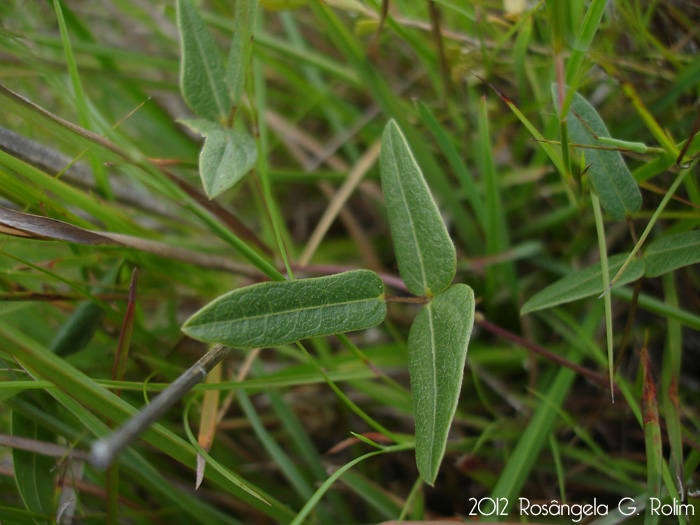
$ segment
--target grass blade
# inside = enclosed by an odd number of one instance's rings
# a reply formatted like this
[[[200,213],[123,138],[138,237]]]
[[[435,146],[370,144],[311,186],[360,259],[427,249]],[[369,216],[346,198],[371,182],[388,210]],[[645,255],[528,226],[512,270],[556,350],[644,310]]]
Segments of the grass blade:
[[[249,65],[253,42],[253,36],[255,28],[258,0],[236,0],[235,13],[235,26],[231,48],[229,55],[226,73],[226,82],[229,89],[234,106],[239,106],[245,83],[245,72]]]
[[[35,512],[44,516],[44,519],[37,519],[35,523],[51,523],[51,518],[54,514],[54,492],[53,471],[55,467],[55,460],[50,457],[18,448],[12,448],[12,455],[14,474],[18,489],[28,511]],[[51,433],[42,428],[33,420],[13,410],[12,415],[12,436],[48,442],[54,441]]]
[[[469,172],[459,153],[455,148],[445,130],[438,122],[426,105],[418,100],[418,106],[419,114],[424,124],[429,128],[440,148],[460,182],[479,224],[483,230],[485,230],[486,218],[486,210],[473,177]]]
[[[0,320],[0,333],[14,344],[13,354],[39,378],[49,380],[59,388],[61,394],[65,393],[81,403],[86,407],[113,421],[121,423],[136,413],[136,408],[99,385],[92,379],[52,353],[37,341],[4,322]],[[174,459],[194,468],[196,452],[189,444],[163,426],[155,424],[142,435],[143,439]],[[251,505],[281,521],[289,519],[289,511],[272,497],[254,487],[253,490],[271,504],[271,506],[246,492],[239,485],[242,481],[235,482],[230,478],[213,469],[206,477],[222,486]],[[100,426],[99,433],[108,432],[107,426]]]
[[[487,211],[485,228],[487,255],[492,255],[509,250],[509,236],[500,193],[499,184],[493,159],[491,144],[491,137],[485,96],[480,99],[479,106],[479,118],[478,127],[481,159],[480,157],[481,170],[485,189],[485,207]],[[505,283],[514,298],[517,297],[517,282],[514,265],[511,261],[503,265],[488,265],[486,272],[486,286],[487,294],[490,298],[497,290],[499,281]]]
[[[651,364],[646,347],[641,352],[640,359],[643,372],[643,381],[642,410],[647,460],[647,503],[644,522],[645,525],[655,525],[658,521],[658,513],[653,513],[651,498],[659,499],[661,495],[662,475],[662,439],[660,430],[656,388],[651,371]]]
[[[682,371],[682,332],[680,323],[676,320],[669,317],[667,323],[666,347],[663,358],[663,369],[661,381],[662,387],[662,400],[663,412],[671,454],[670,463],[674,477],[677,481],[679,491],[683,496],[685,480],[684,473],[681,410],[678,394],[679,379]],[[678,297],[673,274],[665,274],[662,279],[664,290],[665,302],[671,306],[678,307]]]
[[[409,449],[410,444],[401,444],[390,447],[387,447],[382,450],[370,452],[351,461],[336,470],[316,491],[313,496],[309,499],[301,510],[296,516],[290,525],[299,525],[304,523],[309,514],[339,477],[359,462],[381,454]]]
[[[597,235],[601,266],[601,271],[603,283],[602,290],[607,290],[609,286],[610,274],[608,263],[607,246],[605,240],[605,231],[599,198],[593,193],[591,193],[591,199],[593,207]],[[606,334],[608,361],[609,379],[611,394],[611,399],[614,404],[614,388],[613,379],[614,371],[613,348],[612,300],[611,294],[605,294],[604,299]]]

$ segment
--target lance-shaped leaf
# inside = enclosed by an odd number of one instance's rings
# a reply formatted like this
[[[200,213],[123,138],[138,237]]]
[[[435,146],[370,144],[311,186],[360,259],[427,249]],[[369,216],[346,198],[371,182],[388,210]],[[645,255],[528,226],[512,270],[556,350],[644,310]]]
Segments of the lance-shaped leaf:
[[[472,289],[465,284],[457,284],[434,297],[431,302],[425,305],[412,324],[408,339],[409,367],[416,431],[416,459],[419,472],[424,481],[430,485],[434,483],[444,454],[450,426],[456,410],[460,393],[468,344],[473,325],[475,303]]]
[[[603,277],[600,263],[597,263],[562,278],[548,286],[530,298],[521,308],[521,315],[599,294],[604,290]],[[644,275],[644,261],[640,259],[633,259],[625,271],[615,284],[614,288],[633,282]],[[608,258],[609,273],[611,278],[615,275],[626,259],[627,254],[619,254]]]
[[[288,281],[265,282],[238,289],[221,296],[193,315],[182,328],[183,332],[194,339],[241,348],[267,347],[290,343],[310,337],[334,334],[367,328],[381,323],[386,315],[383,283],[376,273],[366,270],[357,270],[325,277]]]
[[[197,9],[191,0],[177,0],[177,19],[181,42],[181,68],[180,75],[181,91],[184,99],[193,111],[203,117],[213,120],[225,120],[230,112],[230,101],[225,82],[225,69],[219,50],[204,23]]]
[[[444,290],[451,284],[456,272],[456,255],[454,247],[420,169],[398,125],[392,119],[387,125],[383,133],[380,159],[382,189],[385,197],[388,217],[400,274],[409,291],[416,295],[434,295]]]
[[[656,277],[674,270],[678,268],[700,262],[700,231],[688,231],[664,236],[656,240],[649,245],[644,254],[646,268],[645,275],[648,277]]]
[[[611,150],[587,148],[582,148],[586,164],[590,164],[587,175],[606,212],[616,219],[623,219],[629,214],[639,211],[642,200],[640,191],[636,183],[619,152]],[[597,137],[610,137],[610,133],[594,108],[580,95],[576,93],[573,98],[567,118],[567,122],[570,142],[588,146],[606,146]],[[555,84],[552,88],[556,108],[560,107]]]
[[[238,106],[244,88],[245,72],[250,61],[258,2],[257,0],[236,0],[235,17],[235,29],[227,66],[226,79],[234,104]]]

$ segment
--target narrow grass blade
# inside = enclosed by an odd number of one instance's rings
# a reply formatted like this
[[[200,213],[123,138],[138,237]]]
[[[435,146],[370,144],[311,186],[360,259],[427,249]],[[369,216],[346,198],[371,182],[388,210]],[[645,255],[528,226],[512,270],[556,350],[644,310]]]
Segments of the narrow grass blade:
[[[120,334],[112,371],[112,381],[122,381],[126,371],[135,316],[136,296],[136,290],[138,273],[135,267],[132,272],[132,276],[129,291],[129,296],[125,315]],[[114,462],[108,468],[106,474],[107,508],[107,521],[109,525],[118,525],[120,513],[119,502],[119,493],[120,467],[118,462]],[[121,390],[117,390],[116,395],[121,397]]]
[[[307,501],[313,494],[313,490],[312,486],[304,476],[300,470],[265,428],[248,395],[245,391],[239,390],[237,394],[239,403],[250,424],[258,439],[278,468],[301,498]]]
[[[382,186],[387,205],[387,211],[400,273],[409,291],[416,295],[434,295],[445,289],[451,284],[456,272],[456,255],[454,247],[420,169],[398,125],[392,120],[387,125],[383,133],[380,159]]]
[[[390,519],[394,518],[400,514],[402,508],[401,503],[401,499],[388,488],[380,485],[367,477],[350,470],[341,478],[341,482],[349,487],[351,491],[358,495],[366,505],[375,509],[386,519]]]
[[[644,521],[645,525],[655,525],[658,521],[658,513],[652,513],[651,498],[660,498],[662,482],[662,465],[663,461],[662,450],[662,439],[660,430],[656,388],[651,371],[651,365],[647,351],[645,346],[640,355],[640,359],[643,371],[643,382],[642,409],[647,461],[647,504]]]
[[[471,219],[465,212],[451,183],[425,143],[424,139],[410,124],[408,117],[410,110],[392,91],[385,79],[368,61],[365,51],[329,6],[322,2],[311,2],[309,6],[325,28],[327,35],[344,55],[351,68],[344,68],[356,71],[361,81],[361,87],[368,90],[386,115],[396,120],[402,129],[417,161],[422,168],[428,181],[451,215],[455,223],[455,233],[469,246],[470,240],[465,232],[469,231],[468,223]],[[400,26],[393,24],[393,29],[400,30]]]
[[[39,240],[58,240],[87,245],[111,244],[113,241],[104,237],[98,233],[78,227],[68,223],[48,218],[15,211],[0,207],[0,233],[17,237]]]
[[[641,248],[664,209],[675,193],[680,185],[688,174],[693,170],[700,159],[696,158],[688,167],[680,171],[662,199],[646,226],[635,245],[611,282],[611,286],[616,283]]]
[[[603,209],[614,218],[622,219],[640,210],[642,200],[640,190],[621,156],[618,151],[599,149],[587,148],[583,150],[585,157],[590,164],[587,174],[596,193],[600,199]],[[567,117],[568,129],[572,143],[594,146],[603,144],[596,138],[600,136],[610,137],[608,130],[593,106],[576,92],[572,101]],[[557,108],[559,100],[554,84],[552,90]]]
[[[258,0],[236,0],[235,13],[235,26],[231,48],[228,59],[226,74],[226,82],[229,89],[234,106],[239,105],[245,82],[245,72],[249,65],[255,28]]]
[[[364,329],[382,322],[386,314],[383,283],[376,273],[366,270],[357,270],[324,277],[298,280],[261,283],[238,289],[223,295],[193,315],[182,327],[183,332],[191,337],[208,342],[216,342],[238,348],[268,347],[294,342],[305,338]]]
[[[27,510],[43,515],[44,519],[36,519],[36,523],[51,523],[51,519],[54,515],[54,491],[53,472],[55,468],[56,460],[48,456],[17,448],[12,448],[12,455],[14,474],[18,489]],[[13,410],[12,415],[12,435],[17,437],[49,442],[53,441],[53,436],[47,431],[38,426],[35,421]]]
[[[257,161],[257,150],[255,141],[248,133],[237,130],[220,128],[207,133],[205,143],[199,158],[199,168],[203,186],[208,197],[212,199],[234,186],[244,175],[250,171]]]
[[[567,368],[562,368],[558,372],[543,398],[548,402],[539,403],[529,422],[508,459],[491,494],[491,499],[504,498],[508,501],[515,501],[523,486],[526,482],[532,468],[537,460],[539,453],[547,441],[547,437],[551,430],[559,407],[563,402],[576,375],[573,371]],[[582,353],[577,350],[572,350],[566,356],[568,360],[578,364],[581,360]]]
[[[484,231],[486,222],[486,209],[478,191],[475,180],[468,170],[461,156],[452,143],[447,133],[430,111],[426,105],[418,100],[418,106],[419,114],[423,122],[430,130],[444,155],[452,168],[460,183],[470,204],[480,226]]]
[[[87,98],[83,89],[71,43],[65,18],[63,12],[61,0],[54,0],[53,2],[61,35],[61,39],[75,97],[76,108],[80,119],[81,125],[89,130],[92,126],[92,119],[88,105]],[[113,194],[106,176],[104,166],[93,151],[89,151],[88,155],[98,189],[106,196],[113,200]]]
[[[217,424],[217,415],[219,408],[219,389],[214,390],[206,390],[203,395],[202,407],[197,441],[199,445],[204,451],[208,452],[212,446]],[[199,488],[204,478],[206,463],[205,457],[198,453],[197,460],[195,490]],[[222,367],[220,362],[207,376],[206,381],[207,384],[216,384],[222,381]]]
[[[362,461],[381,454],[409,449],[409,444],[401,444],[390,447],[387,447],[382,450],[370,452],[351,461],[339,468],[330,476],[324,482],[316,491],[313,496],[309,499],[301,510],[292,521],[289,525],[299,525],[306,523],[306,519],[313,509],[338,478],[355,465]]]
[[[644,253],[645,265],[646,265],[645,276],[650,277],[656,277],[682,267],[700,262],[700,231],[696,230],[663,236],[650,243]]]
[[[456,410],[462,383],[465,361],[474,318],[474,297],[472,289],[463,284],[457,284],[436,296],[431,302],[425,305],[412,324],[408,338],[410,379],[416,428],[416,460],[419,472],[424,481],[432,486],[437,476],[445,451],[448,434]]]
[[[607,245],[605,239],[605,229],[601,210],[600,201],[595,193],[591,192],[591,198],[594,214],[600,259],[603,290],[608,290],[610,281],[610,272],[608,264]],[[612,299],[610,294],[605,294],[604,299],[606,335],[608,361],[609,381],[612,401],[614,404],[614,380],[613,339],[612,308]]]
[[[582,64],[586,54],[592,42],[607,4],[607,0],[593,0],[588,9],[579,30],[566,67],[566,82],[569,86],[573,86],[576,78],[580,73]],[[565,110],[569,107],[564,103]]]
[[[480,149],[480,164],[485,191],[484,192],[486,215],[485,233],[486,237],[486,255],[492,255],[509,250],[509,238],[506,220],[504,215],[502,202],[491,145],[491,137],[485,95],[479,101],[479,119],[478,126]],[[517,282],[514,265],[511,261],[501,265],[488,265],[486,269],[486,284],[487,296],[492,297],[499,287],[499,282],[506,284],[513,298],[517,297]]]
[[[671,458],[669,462],[678,485],[679,491],[683,495],[685,480],[684,471],[681,417],[681,409],[678,394],[678,384],[682,369],[682,351],[683,345],[681,324],[670,316],[667,319],[666,345],[663,357],[662,382],[662,400],[663,412],[671,453]],[[677,308],[679,304],[678,295],[674,279],[674,274],[670,273],[662,277],[665,301],[669,306]]]
[[[126,311],[119,338],[112,374],[112,380],[120,381],[123,380],[126,370],[134,324],[136,303],[136,290],[138,279],[138,269],[133,268]],[[120,395],[120,391],[117,391],[117,395]]]
[[[225,71],[220,52],[215,43],[192,0],[177,0],[177,20],[180,33],[182,53],[180,82],[183,98],[196,114],[211,120],[225,122],[229,114],[230,108],[230,102],[225,80]]]
[[[547,143],[544,137],[532,123],[508,97],[493,84],[476,75],[475,76],[480,80],[485,83],[501,98],[530,133],[535,138],[542,149],[552,162],[562,176],[567,178],[567,173],[561,157],[555,151],[551,144]],[[567,190],[569,193],[569,198],[573,204],[576,200],[567,185]]]
[[[548,308],[599,294],[604,290],[602,269],[600,264],[595,264],[566,276],[554,282],[527,300],[521,309],[521,315]],[[622,286],[638,279],[644,275],[645,263],[640,259],[633,259],[630,264],[616,284],[616,287]],[[626,259],[626,254],[619,254],[608,258],[608,268],[611,275],[618,271]]]
[[[92,379],[49,351],[37,341],[8,324],[0,320],[0,333],[14,344],[13,355],[36,374],[37,378],[50,380],[60,391],[61,395],[65,393],[81,403],[86,407],[119,424],[138,412],[136,408],[99,385]],[[279,521],[288,521],[290,512],[272,497],[229,472],[226,476],[217,470],[206,475],[213,481],[243,500]],[[174,459],[194,468],[196,454],[193,448],[178,436],[160,425],[156,424],[144,432],[143,439]],[[95,433],[104,434],[108,431],[106,426],[100,426]],[[271,506],[258,498],[263,497]]]

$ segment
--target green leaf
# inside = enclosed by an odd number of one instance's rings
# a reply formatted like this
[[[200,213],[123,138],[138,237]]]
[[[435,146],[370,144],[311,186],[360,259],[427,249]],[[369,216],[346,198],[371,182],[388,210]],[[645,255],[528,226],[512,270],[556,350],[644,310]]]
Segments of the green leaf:
[[[700,262],[700,231],[688,231],[664,236],[656,240],[649,245],[644,254],[644,258],[646,267],[645,276],[650,277],[656,277],[681,267],[693,264]]]
[[[238,106],[243,91],[245,80],[245,73],[249,63],[252,48],[258,2],[257,0],[236,0],[235,15],[235,28],[226,73],[226,81],[231,93],[234,105]]]
[[[603,277],[600,262],[566,276],[551,284],[530,298],[521,308],[521,316],[534,311],[548,308],[598,294],[604,290]],[[643,276],[645,265],[643,260],[634,258],[613,288],[616,288],[636,280]],[[619,254],[608,258],[609,273],[611,277],[619,270],[626,258],[626,254]]]
[[[619,152],[611,150],[583,148],[585,162],[591,166],[586,173],[601,202],[602,207],[608,214],[617,219],[623,219],[630,214],[639,211],[642,200],[640,191],[636,183]],[[597,140],[596,137],[610,137],[610,133],[594,108],[580,95],[576,93],[573,98],[567,117],[568,129],[571,142],[589,146],[606,146],[603,142]],[[556,107],[559,106],[556,85],[551,85]]]
[[[47,456],[13,447],[12,454],[15,477],[19,492],[28,510],[46,516],[46,520],[35,518],[35,523],[50,523],[51,517],[55,515],[53,508],[54,494],[53,472],[57,461]],[[50,433],[40,427],[31,419],[13,410],[12,415],[12,435],[15,437],[43,441],[50,441],[52,437]]]
[[[269,347],[294,342],[305,338],[363,329],[379,324],[385,318],[384,285],[376,273],[366,270],[356,270],[324,277],[289,281],[264,282],[238,289],[221,296],[193,315],[182,328],[183,332],[194,339],[241,348]]]
[[[177,122],[184,125],[192,131],[199,134],[203,136],[207,136],[212,132],[216,130],[221,129],[221,125],[216,122],[209,120],[205,119],[193,118],[188,118],[184,119],[178,119]]]
[[[380,160],[382,188],[386,201],[388,217],[401,277],[410,292],[416,295],[434,295],[444,290],[451,284],[456,272],[456,255],[454,247],[420,169],[398,125],[391,119],[383,132]]]
[[[61,326],[50,345],[50,350],[60,356],[64,357],[80,351],[89,344],[100,325],[105,313],[102,306],[92,301],[84,301],[79,304],[73,313]],[[90,291],[95,294],[107,293],[116,283],[121,265],[121,261],[112,266],[100,281],[100,285]]]
[[[230,101],[225,82],[225,71],[220,52],[205,25],[197,9],[190,0],[177,0],[177,20],[180,33],[182,50],[180,79],[182,95],[189,107],[197,114],[208,119],[225,121],[230,111]]]
[[[199,158],[199,169],[204,189],[209,199],[213,199],[236,184],[255,164],[257,159],[257,148],[254,140],[248,133],[238,130],[221,128],[209,132]]]
[[[416,428],[416,460],[420,475],[428,484],[433,485],[445,452],[447,437],[457,406],[460,393],[468,344],[473,326],[475,302],[472,289],[465,284],[456,284],[436,296],[421,311],[415,319],[410,329],[408,341],[410,381],[413,398],[413,406]]]

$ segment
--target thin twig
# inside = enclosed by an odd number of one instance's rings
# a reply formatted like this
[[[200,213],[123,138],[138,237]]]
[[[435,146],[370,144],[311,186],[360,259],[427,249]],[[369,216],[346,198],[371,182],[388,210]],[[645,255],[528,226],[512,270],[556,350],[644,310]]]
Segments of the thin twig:
[[[380,150],[380,141],[375,141],[365,153],[358,161],[339,190],[329,204],[312,235],[304,251],[299,259],[299,264],[306,265],[310,260],[341,209],[364,176],[374,164],[379,156]]]
[[[216,345],[191,367],[182,374],[167,388],[148,405],[130,419],[115,432],[106,437],[93,442],[90,458],[90,462],[96,467],[105,468],[110,465],[120,452],[129,445],[151,426],[196,385],[203,380],[210,371],[230,353],[230,349],[221,345]]]
[[[608,386],[608,379],[597,373],[570,361],[523,338],[487,321],[483,316],[477,315],[475,319],[478,325],[497,336],[507,339],[533,352],[543,356],[551,361],[566,367],[589,379],[602,386]],[[614,385],[614,389],[619,392],[617,385]]]
[[[89,454],[85,451],[72,449],[53,443],[15,436],[0,434],[0,446],[33,452],[42,455],[57,458],[70,458],[75,460],[88,461]]]

